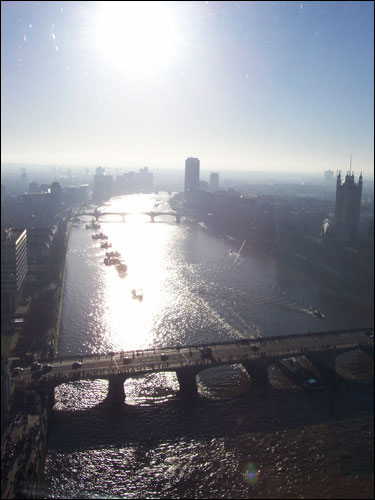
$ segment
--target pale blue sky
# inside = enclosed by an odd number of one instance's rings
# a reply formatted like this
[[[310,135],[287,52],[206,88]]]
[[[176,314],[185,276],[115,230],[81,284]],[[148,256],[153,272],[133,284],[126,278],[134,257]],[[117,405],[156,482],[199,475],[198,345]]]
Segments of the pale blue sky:
[[[198,156],[204,170],[322,171],[328,168],[347,170],[352,152],[354,170],[372,176],[374,160],[373,134],[374,91],[374,7],[372,2],[139,2],[134,7],[131,2],[5,2],[1,3],[2,31],[2,162],[10,162],[94,166],[183,168],[186,156]]]

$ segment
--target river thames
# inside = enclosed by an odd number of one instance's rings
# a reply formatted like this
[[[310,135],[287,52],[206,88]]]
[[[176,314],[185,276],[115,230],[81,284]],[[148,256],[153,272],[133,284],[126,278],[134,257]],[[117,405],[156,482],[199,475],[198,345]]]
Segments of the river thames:
[[[49,430],[48,447],[41,498],[373,498],[373,383],[340,382],[332,400],[325,391],[311,393],[299,389],[275,368],[270,369],[271,384],[267,389],[254,387],[241,365],[205,370],[198,377],[199,399],[187,403],[176,396],[179,386],[174,373],[162,373],[129,379],[125,382],[126,406],[116,413],[106,404],[107,380],[85,381],[62,385],[55,390],[56,402]],[[71,230],[68,248],[58,355],[79,354],[194,344],[235,339],[373,326],[373,306],[339,295],[308,275],[230,236],[211,234],[202,224],[184,219],[179,225],[172,216],[158,216],[153,224],[148,216],[136,212],[170,210],[167,193],[114,198],[100,210],[133,212],[123,224],[121,216],[111,215],[100,219],[101,228],[128,267],[127,276],[121,278],[114,267],[103,265],[105,251],[83,220]],[[347,366],[337,361],[337,371],[348,377]],[[143,293],[143,300],[133,299],[133,288]],[[325,318],[315,317],[314,310],[319,310]]]

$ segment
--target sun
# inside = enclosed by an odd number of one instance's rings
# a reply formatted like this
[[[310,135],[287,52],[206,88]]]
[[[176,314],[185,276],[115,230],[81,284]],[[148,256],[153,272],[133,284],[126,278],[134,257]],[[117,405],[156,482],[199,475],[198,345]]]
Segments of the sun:
[[[128,72],[150,73],[160,70],[168,65],[177,55],[180,36],[173,15],[167,2],[151,1],[106,1],[97,3],[97,9],[94,21],[94,34],[98,50],[107,61],[118,68]]]

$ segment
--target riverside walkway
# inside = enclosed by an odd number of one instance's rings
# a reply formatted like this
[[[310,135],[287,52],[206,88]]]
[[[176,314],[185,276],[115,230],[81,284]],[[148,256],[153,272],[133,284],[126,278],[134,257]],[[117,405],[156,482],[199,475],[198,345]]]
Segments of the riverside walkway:
[[[15,388],[26,388],[32,386],[43,388],[52,388],[64,383],[85,379],[98,379],[103,378],[109,380],[109,397],[124,401],[124,382],[127,378],[162,371],[175,371],[180,385],[180,394],[190,396],[197,392],[195,376],[201,371],[211,367],[230,364],[243,364],[254,383],[268,383],[268,365],[277,360],[284,358],[303,355],[312,361],[324,377],[334,371],[336,355],[360,348],[373,357],[374,341],[373,334],[373,327],[361,329],[323,332],[264,338],[242,339],[234,342],[214,343],[196,346],[177,346],[173,348],[151,349],[92,355],[80,355],[42,360],[41,363],[48,363],[52,368],[48,373],[35,375],[30,366],[23,369],[17,376],[11,377],[11,382]],[[13,359],[12,366],[16,365],[17,361]]]

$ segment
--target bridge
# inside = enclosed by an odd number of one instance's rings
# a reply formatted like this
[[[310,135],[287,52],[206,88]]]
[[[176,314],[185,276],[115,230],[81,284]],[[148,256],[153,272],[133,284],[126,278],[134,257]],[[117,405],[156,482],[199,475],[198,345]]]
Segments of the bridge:
[[[178,346],[174,348],[150,349],[95,355],[78,355],[61,358],[45,359],[40,362],[47,362],[52,366],[52,370],[36,377],[30,366],[21,371],[19,375],[11,379],[14,388],[23,389],[30,387],[46,390],[51,389],[63,383],[86,379],[105,379],[109,380],[108,391],[108,399],[115,403],[123,403],[125,399],[124,383],[127,378],[163,371],[172,371],[176,373],[180,386],[179,395],[189,398],[194,397],[197,393],[196,375],[201,371],[211,367],[232,364],[242,364],[250,376],[253,384],[268,385],[268,367],[271,363],[284,358],[304,355],[318,368],[323,381],[332,381],[335,376],[335,359],[337,355],[351,350],[360,349],[373,358],[374,352],[374,327],[360,329],[322,332],[284,336],[248,339],[242,339],[238,341],[204,344],[193,346]],[[18,362],[13,360],[12,367]]]
[[[126,220],[126,216],[133,215],[146,215],[150,217],[153,223],[156,216],[164,215],[163,216],[167,215],[175,217],[177,223],[180,223],[181,218],[184,214],[179,212],[171,211],[153,211],[131,212],[102,212],[96,209],[92,212],[84,212],[79,215],[83,215],[82,216],[86,215],[94,217],[97,222],[99,218],[108,215],[118,215],[122,217],[122,221],[125,222]]]

